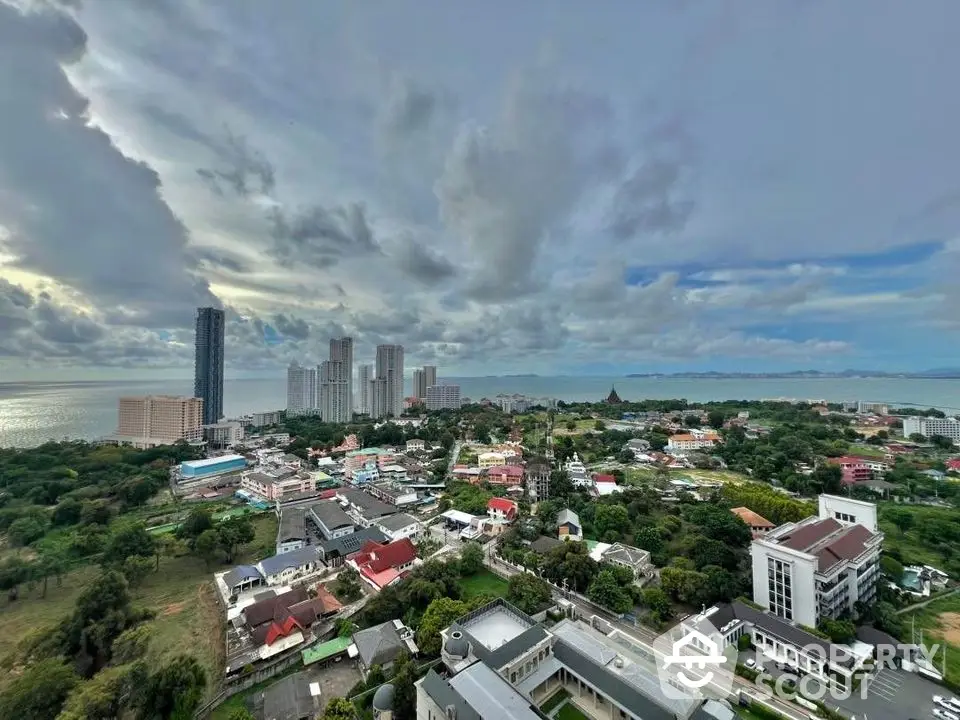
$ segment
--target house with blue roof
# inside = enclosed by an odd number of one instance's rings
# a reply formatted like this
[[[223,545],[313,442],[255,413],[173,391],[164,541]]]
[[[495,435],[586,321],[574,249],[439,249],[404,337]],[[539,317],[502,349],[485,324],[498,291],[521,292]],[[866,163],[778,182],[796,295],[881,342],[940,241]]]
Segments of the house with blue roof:
[[[308,546],[301,549],[283,553],[265,559],[258,563],[258,568],[268,585],[281,585],[290,583],[300,577],[318,571],[322,566],[316,547]]]

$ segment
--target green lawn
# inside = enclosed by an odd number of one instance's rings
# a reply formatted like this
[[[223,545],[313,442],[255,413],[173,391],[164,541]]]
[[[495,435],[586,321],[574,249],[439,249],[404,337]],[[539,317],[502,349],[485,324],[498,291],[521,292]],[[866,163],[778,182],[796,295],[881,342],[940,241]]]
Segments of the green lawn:
[[[915,622],[915,627],[919,640],[919,632],[923,630],[923,642],[928,646],[935,643],[946,645],[946,673],[948,678],[955,683],[960,683],[960,595],[953,595],[936,601],[912,613],[908,613],[901,616],[904,626],[904,631],[901,639],[907,642],[911,641],[911,624]],[[938,652],[934,663],[939,671],[942,667],[943,655]]]
[[[546,715],[548,715],[557,707],[567,701],[570,697],[570,693],[565,688],[561,688],[542,705],[540,706],[540,710]]]
[[[495,597],[505,597],[507,592],[508,582],[502,578],[488,570],[483,569],[474,575],[461,580],[461,584],[464,594],[464,598],[468,600],[481,595],[491,595]]]
[[[580,711],[576,706],[569,702],[568,702],[559,709],[554,717],[558,720],[591,720],[589,716]]]
[[[215,694],[223,670],[224,632],[224,617],[212,580],[212,573],[227,566],[207,567],[203,561],[190,554],[182,557],[162,559],[158,572],[149,574],[140,587],[133,589],[134,602],[155,612],[156,618],[148,622],[154,631],[147,658],[152,668],[175,653],[193,654],[208,672],[208,697]],[[77,597],[86,585],[98,575],[99,567],[84,566],[66,574],[61,588],[50,580],[46,599],[40,597],[40,588],[23,587],[20,599],[13,604],[0,599],[0,659],[5,667],[15,663],[17,645],[34,633],[46,633],[62,619],[71,613]],[[269,514],[255,518],[256,538],[237,559],[237,563],[257,560],[264,557],[264,547],[273,547],[277,528],[276,516]],[[0,682],[1,688],[8,677],[8,672]]]

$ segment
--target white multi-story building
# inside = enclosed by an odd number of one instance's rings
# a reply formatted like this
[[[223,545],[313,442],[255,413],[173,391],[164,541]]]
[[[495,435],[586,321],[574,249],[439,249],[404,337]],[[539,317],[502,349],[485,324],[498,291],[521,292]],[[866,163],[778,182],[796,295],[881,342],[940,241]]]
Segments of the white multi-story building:
[[[402,413],[404,408],[404,350],[402,345],[378,345],[376,352],[376,378],[372,387],[373,391],[373,411],[370,416],[377,418],[387,416],[399,417]]]
[[[118,403],[118,431],[111,439],[119,443],[143,449],[185,441],[198,444],[203,438],[203,400],[197,397],[154,395],[155,396],[121,397]]]
[[[358,384],[359,388],[358,411],[362,414],[371,414],[372,387],[371,383],[375,376],[373,365],[365,364],[358,367]]]
[[[316,368],[305,367],[296,362],[292,362],[288,368],[287,375],[287,415],[315,414],[318,405],[317,378],[317,372]]]
[[[203,435],[209,447],[216,448],[231,448],[242,443],[244,436],[244,425],[239,421],[234,420],[232,421],[224,421],[217,423],[203,426]]]
[[[879,415],[887,415],[889,412],[889,407],[887,403],[875,402],[859,401],[857,411],[861,414],[866,414],[871,413]]]
[[[687,433],[673,435],[669,437],[666,448],[669,451],[685,451],[707,449],[712,448],[721,441],[721,437],[715,432],[696,429],[692,429]]]
[[[435,366],[424,366],[421,368],[415,369],[413,375],[413,396],[420,400],[426,400],[429,387],[437,385],[437,372]]]
[[[876,506],[871,503],[830,495],[820,495],[818,515],[796,523],[787,523],[754,540],[751,546],[754,602],[788,621],[814,627],[824,618],[835,618],[852,611],[857,601],[868,603],[875,598],[883,533],[878,531]]]
[[[324,422],[337,423],[348,423],[352,418],[352,404],[350,398],[350,384],[348,380],[348,367],[345,362],[330,360],[322,362],[320,368],[320,396],[319,409],[321,418]]]
[[[427,387],[425,397],[427,410],[457,409],[461,408],[460,386],[452,384],[440,384]]]
[[[960,442],[960,421],[955,417],[942,418],[924,417],[903,417],[903,435],[908,438],[913,434],[919,434],[928,438],[935,435],[939,435],[949,438],[956,443]]]
[[[354,405],[353,362],[353,341],[352,337],[332,338],[329,343],[329,361],[342,363],[342,374],[347,385],[346,394],[347,422],[352,418],[352,412]]]

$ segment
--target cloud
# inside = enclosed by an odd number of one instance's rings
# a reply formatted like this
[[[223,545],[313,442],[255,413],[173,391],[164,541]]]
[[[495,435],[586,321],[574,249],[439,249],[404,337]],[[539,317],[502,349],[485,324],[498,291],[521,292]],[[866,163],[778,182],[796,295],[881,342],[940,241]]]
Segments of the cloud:
[[[91,122],[89,101],[73,87],[63,67],[79,60],[86,51],[87,35],[70,15],[43,3],[26,12],[0,2],[0,83],[6,96],[5,110],[0,120],[0,224],[9,231],[1,249],[14,256],[13,266],[54,279],[146,326],[186,320],[196,306],[216,301],[188,255],[189,233],[162,198],[160,177],[148,165],[124,156],[105,133]]]
[[[281,336],[298,340],[304,340],[310,336],[310,328],[307,322],[302,319],[289,317],[281,312],[273,316],[273,321],[277,331]]]
[[[274,168],[261,153],[251,148],[245,138],[236,135],[227,129],[225,140],[218,152],[224,163],[224,169],[197,169],[197,173],[216,194],[224,196],[227,190],[240,197],[245,198],[256,192],[261,195],[271,195],[275,189],[276,181]]]
[[[445,257],[439,253],[419,243],[409,235],[402,238],[393,257],[400,269],[414,279],[428,286],[432,286],[449,279],[457,273],[457,268]]]
[[[379,242],[375,239],[363,205],[355,203],[348,206],[328,208],[318,205],[290,214],[279,208],[274,208],[270,214],[273,244],[269,253],[284,265],[305,264],[321,268],[327,268],[337,263],[341,258],[381,253]]]

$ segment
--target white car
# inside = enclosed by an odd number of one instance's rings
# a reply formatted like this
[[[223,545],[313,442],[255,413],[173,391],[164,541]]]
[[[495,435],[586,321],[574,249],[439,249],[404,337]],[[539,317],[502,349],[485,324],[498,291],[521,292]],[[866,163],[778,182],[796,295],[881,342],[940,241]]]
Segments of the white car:
[[[939,708],[934,708],[932,711],[933,715],[941,720],[960,720],[957,715],[950,711]]]
[[[749,668],[752,668],[756,667],[756,660],[752,657],[745,660],[744,665]]]
[[[956,713],[960,713],[960,700],[954,697],[947,698],[939,695],[933,695],[933,701],[934,703],[951,712]]]

